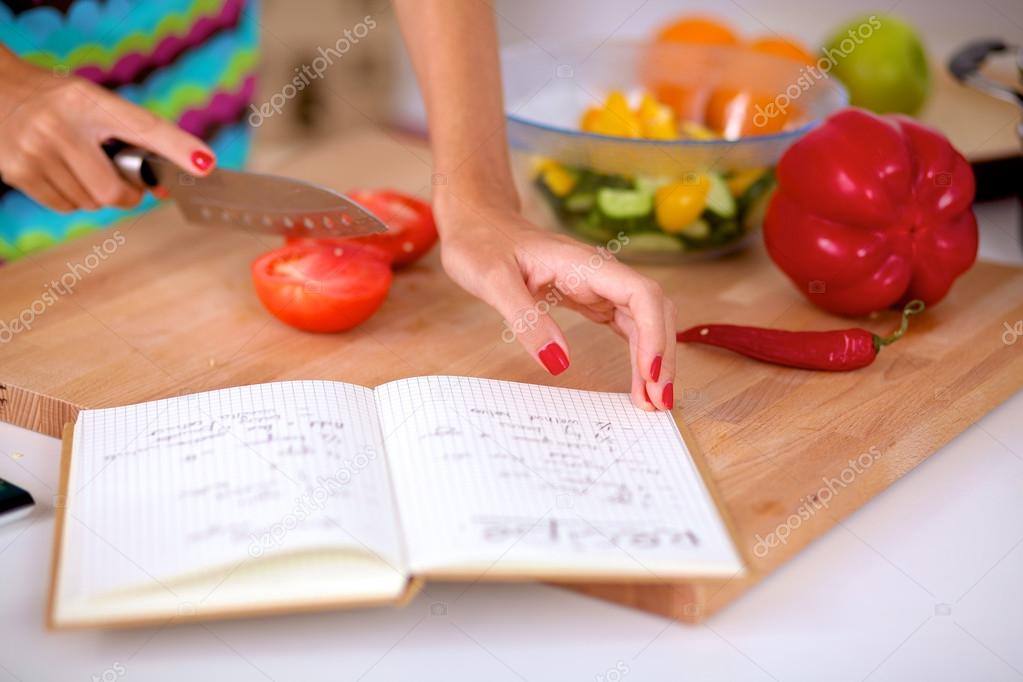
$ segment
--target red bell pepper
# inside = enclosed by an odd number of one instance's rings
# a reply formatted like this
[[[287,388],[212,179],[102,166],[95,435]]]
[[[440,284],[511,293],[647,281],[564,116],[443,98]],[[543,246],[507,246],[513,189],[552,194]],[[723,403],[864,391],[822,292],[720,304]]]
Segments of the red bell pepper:
[[[976,186],[968,162],[937,132],[903,116],[878,116],[852,107],[836,113],[793,145],[784,155],[777,168],[778,185],[765,217],[764,232],[768,254],[810,301],[833,313],[861,315],[920,299],[929,306],[943,299],[955,279],[975,262],[978,242],[977,224],[971,208]]]

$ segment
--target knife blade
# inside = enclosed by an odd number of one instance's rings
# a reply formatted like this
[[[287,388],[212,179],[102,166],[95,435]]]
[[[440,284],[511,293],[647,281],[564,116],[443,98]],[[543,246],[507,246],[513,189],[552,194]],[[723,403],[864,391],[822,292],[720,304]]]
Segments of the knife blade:
[[[166,189],[188,221],[196,224],[233,228],[256,233],[323,238],[340,238],[387,232],[387,228],[378,218],[356,202],[333,190],[300,180],[273,175],[216,169],[204,177],[193,176],[162,157],[138,148],[128,147],[104,147],[121,176],[136,186],[150,188],[158,185]]]

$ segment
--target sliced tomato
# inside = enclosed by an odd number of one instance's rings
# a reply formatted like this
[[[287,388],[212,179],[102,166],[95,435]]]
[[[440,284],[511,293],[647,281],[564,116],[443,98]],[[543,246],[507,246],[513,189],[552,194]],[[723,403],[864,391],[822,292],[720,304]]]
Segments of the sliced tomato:
[[[299,329],[315,332],[337,332],[353,328],[370,317],[384,302],[393,277],[391,269],[376,249],[356,244],[329,244],[306,239],[266,253],[254,260],[251,266],[254,286],[258,297],[266,309],[283,322]]]
[[[438,240],[438,234],[430,205],[420,199],[392,190],[352,190],[346,194],[382,220],[389,229],[388,233],[356,238],[357,242],[381,248],[390,253],[395,268],[413,263],[431,249]]]
[[[394,267],[401,267],[417,260],[437,242],[438,235],[430,205],[420,199],[392,190],[363,190],[355,189],[346,194],[379,218],[388,228],[388,233],[337,240],[331,239],[318,241],[343,244],[358,243],[373,246],[387,253]],[[310,240],[305,237],[288,237],[288,243]]]

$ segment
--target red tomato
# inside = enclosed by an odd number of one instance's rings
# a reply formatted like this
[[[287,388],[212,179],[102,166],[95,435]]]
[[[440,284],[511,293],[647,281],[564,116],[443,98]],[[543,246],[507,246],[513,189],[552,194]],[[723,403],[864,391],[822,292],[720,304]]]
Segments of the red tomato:
[[[657,42],[673,42],[720,45],[736,45],[739,41],[737,36],[727,24],[712,18],[697,16],[686,16],[664,25],[659,31],[656,38]]]
[[[263,305],[279,320],[299,329],[315,332],[336,332],[353,328],[367,319],[380,307],[387,295],[393,276],[389,267],[376,250],[355,244],[333,245],[306,240],[279,248],[262,255],[252,262],[251,269],[256,292]]]
[[[417,198],[391,190],[352,190],[346,194],[382,220],[389,229],[388,233],[355,238],[354,241],[382,248],[391,254],[394,266],[399,267],[410,264],[426,253],[439,239],[431,208],[429,204]]]
[[[387,233],[354,238],[317,240],[326,243],[348,244],[355,243],[376,247],[387,254],[390,262],[396,267],[407,265],[419,259],[436,243],[438,236],[430,205],[420,199],[391,190],[357,190],[349,191],[347,195],[379,218],[389,228]],[[305,237],[288,237],[288,243],[315,241]]]
[[[775,111],[773,116],[758,116],[758,112],[770,111],[775,98],[765,94],[759,94],[735,88],[718,88],[711,96],[707,104],[705,119],[708,126],[728,139],[737,139],[741,137],[772,134],[782,131],[792,112],[788,109]]]

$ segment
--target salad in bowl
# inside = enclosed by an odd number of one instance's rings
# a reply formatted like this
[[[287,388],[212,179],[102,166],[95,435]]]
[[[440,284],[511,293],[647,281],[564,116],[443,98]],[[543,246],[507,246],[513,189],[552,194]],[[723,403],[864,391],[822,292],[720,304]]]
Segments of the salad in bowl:
[[[822,73],[815,79],[807,62],[736,45],[607,42],[575,66],[556,65],[548,54],[529,45],[510,48],[503,55],[509,135],[530,214],[595,245],[613,243],[621,259],[650,262],[670,262],[713,257],[741,248],[758,230],[774,184],[773,168],[785,149],[822,119],[847,103],[845,90]]]

